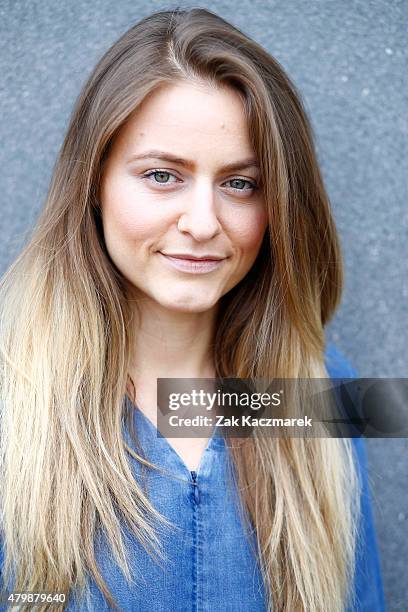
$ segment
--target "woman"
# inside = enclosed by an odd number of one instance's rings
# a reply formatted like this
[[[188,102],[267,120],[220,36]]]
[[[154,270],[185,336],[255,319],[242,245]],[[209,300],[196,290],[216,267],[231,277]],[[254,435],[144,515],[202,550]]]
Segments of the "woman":
[[[70,610],[303,610],[311,611],[384,610],[361,440],[246,437],[243,444],[228,446],[223,437],[167,438],[156,436],[156,378],[319,378],[356,375],[334,348],[325,347],[324,328],[341,300],[342,266],[337,234],[316,159],[311,130],[295,88],[277,62],[257,44],[216,15],[202,9],[155,13],[130,29],[111,47],[93,71],[76,104],[55,169],[46,205],[27,247],[3,279],[1,295],[2,412],[1,417],[3,579],[15,591],[66,593]],[[227,475],[227,463],[232,467],[233,487]]]

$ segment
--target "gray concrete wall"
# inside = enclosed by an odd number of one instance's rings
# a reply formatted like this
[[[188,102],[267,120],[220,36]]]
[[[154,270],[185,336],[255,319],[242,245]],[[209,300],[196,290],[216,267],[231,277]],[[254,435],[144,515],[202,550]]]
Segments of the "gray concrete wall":
[[[342,241],[346,266],[346,284],[343,303],[328,330],[328,335],[351,360],[361,376],[405,377],[408,373],[408,282],[407,53],[408,2],[403,0],[309,1],[222,0],[201,4],[231,21],[266,47],[284,66],[302,93],[315,130],[319,157]],[[43,202],[55,156],[61,143],[74,100],[95,62],[111,43],[132,24],[153,10],[175,8],[175,4],[123,0],[90,2],[79,0],[64,3],[47,0],[1,0],[0,5],[0,139],[0,264],[2,273],[18,252]],[[378,440],[367,441],[375,515],[389,611],[407,610],[408,548],[407,440]]]

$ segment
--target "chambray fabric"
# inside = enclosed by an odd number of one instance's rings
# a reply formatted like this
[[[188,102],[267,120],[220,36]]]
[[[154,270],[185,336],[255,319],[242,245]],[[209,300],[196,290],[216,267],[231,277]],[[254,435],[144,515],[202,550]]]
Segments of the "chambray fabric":
[[[163,544],[164,558],[160,564],[151,559],[130,533],[125,531],[126,540],[130,546],[130,567],[134,577],[134,584],[129,586],[118,568],[108,547],[101,541],[96,542],[96,557],[103,576],[120,609],[124,611],[147,612],[261,612],[265,610],[264,590],[255,551],[255,537],[246,518],[241,520],[237,492],[231,484],[227,474],[228,449],[222,436],[214,435],[209,441],[195,475],[191,472],[165,438],[157,436],[157,430],[137,407],[135,411],[136,429],[141,445],[150,461],[163,468],[165,473],[147,469],[147,491],[152,504],[174,524],[173,529],[163,530],[160,535]],[[358,541],[354,587],[355,602],[348,612],[383,612],[385,608],[380,566],[369,492],[366,457],[363,438],[352,438],[362,480],[362,513]],[[326,349],[326,364],[331,378],[356,378],[357,374],[344,357],[332,344]],[[67,610],[72,611],[105,611],[111,609],[102,594],[91,579],[90,584],[90,602],[78,601],[72,593]],[[135,478],[142,479],[140,464],[132,459]]]
[[[348,612],[382,612],[386,610],[379,554],[373,517],[366,452],[364,438],[352,437],[352,441],[361,482],[361,515],[357,542],[356,567],[354,582],[354,605],[350,607]],[[333,344],[329,344],[326,349],[325,358],[326,367],[331,378],[358,378],[358,373],[344,356]]]

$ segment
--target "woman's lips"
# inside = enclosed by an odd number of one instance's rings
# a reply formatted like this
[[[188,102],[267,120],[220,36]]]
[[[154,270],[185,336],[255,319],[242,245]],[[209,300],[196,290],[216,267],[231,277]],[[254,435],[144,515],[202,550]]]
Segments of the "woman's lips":
[[[183,272],[200,274],[201,273],[206,273],[217,269],[222,266],[226,259],[226,258],[218,260],[206,259],[196,260],[177,257],[163,254],[159,250],[159,254],[165,262],[173,268]]]

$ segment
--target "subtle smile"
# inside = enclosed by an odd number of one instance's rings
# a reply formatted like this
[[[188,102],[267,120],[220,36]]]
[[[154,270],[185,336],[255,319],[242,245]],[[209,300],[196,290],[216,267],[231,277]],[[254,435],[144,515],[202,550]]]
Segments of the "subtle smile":
[[[186,255],[168,255],[159,251],[158,253],[166,264],[179,271],[198,274],[210,272],[221,267],[227,258],[217,258],[219,257],[211,258],[190,258]]]

